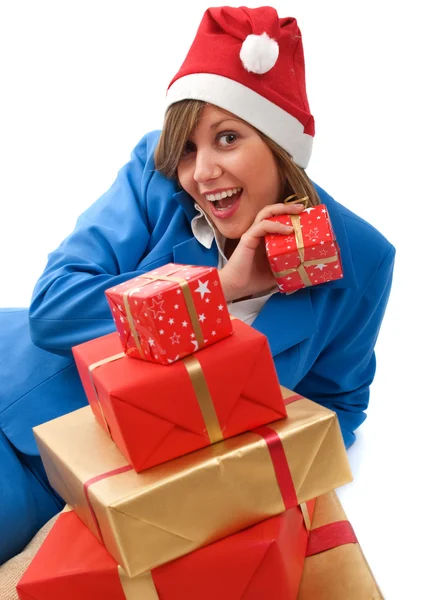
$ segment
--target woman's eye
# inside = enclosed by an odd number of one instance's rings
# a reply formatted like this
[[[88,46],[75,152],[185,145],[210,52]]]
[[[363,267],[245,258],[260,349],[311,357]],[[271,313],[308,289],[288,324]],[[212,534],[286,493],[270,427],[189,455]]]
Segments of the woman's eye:
[[[235,142],[238,136],[234,133],[224,133],[219,135],[218,142],[219,140],[219,145],[223,147],[227,147]]]
[[[191,153],[195,151],[195,146],[192,142],[188,141],[187,141],[184,147],[183,152],[183,156],[186,156]]]

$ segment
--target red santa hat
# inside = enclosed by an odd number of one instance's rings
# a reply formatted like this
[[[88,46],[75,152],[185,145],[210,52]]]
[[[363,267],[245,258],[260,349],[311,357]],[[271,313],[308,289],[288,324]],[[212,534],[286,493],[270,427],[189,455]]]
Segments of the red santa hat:
[[[252,8],[217,7],[206,10],[185,61],[169,86],[166,99],[166,106],[185,99],[197,99],[213,104],[234,114],[254,126],[273,140],[290,154],[297,165],[305,169],[311,155],[314,132],[314,119],[310,112],[306,91],[304,58],[301,33],[294,18],[279,18],[276,10],[270,7]]]

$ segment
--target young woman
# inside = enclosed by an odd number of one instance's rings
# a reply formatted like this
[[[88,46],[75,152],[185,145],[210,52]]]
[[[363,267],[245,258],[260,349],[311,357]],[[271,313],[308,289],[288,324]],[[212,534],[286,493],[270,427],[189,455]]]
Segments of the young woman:
[[[128,164],[122,168],[112,188],[80,216],[75,229],[49,257],[48,263],[36,286],[29,311],[13,310],[0,312],[0,361],[2,388],[0,394],[0,462],[2,485],[0,489],[0,563],[17,553],[45,521],[62,507],[62,502],[49,487],[32,434],[33,426],[85,405],[86,401],[72,358],[72,346],[115,330],[104,294],[105,289],[169,262],[217,266],[230,312],[267,335],[281,384],[337,411],[346,446],[353,444],[356,428],[364,421],[369,399],[369,388],[375,373],[374,347],[389,296],[395,249],[376,229],[341,205],[308,178],[305,171],[312,149],[314,125],[306,94],[302,40],[295,18],[280,19],[273,8],[254,9],[226,7],[207,10],[183,65],[167,91],[168,108],[162,132],[149,133],[137,145]],[[264,235],[268,233],[290,234],[292,229],[267,219],[275,214],[299,214],[305,206],[283,203],[293,193],[299,198],[308,197],[311,205],[326,204],[340,249],[344,278],[283,295],[278,289],[265,256]]]

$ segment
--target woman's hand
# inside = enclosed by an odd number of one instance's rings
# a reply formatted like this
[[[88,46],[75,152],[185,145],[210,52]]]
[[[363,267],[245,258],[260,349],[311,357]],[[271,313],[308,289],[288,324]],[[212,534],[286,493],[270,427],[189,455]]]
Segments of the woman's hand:
[[[305,207],[301,204],[289,204],[277,203],[265,207],[259,212],[253,224],[242,236],[227,263],[219,272],[224,295],[227,301],[231,301],[262,292],[266,292],[277,284],[270,268],[264,245],[261,241],[266,234],[280,234],[287,235],[293,232],[293,228],[268,219],[274,216],[284,214],[300,214]]]

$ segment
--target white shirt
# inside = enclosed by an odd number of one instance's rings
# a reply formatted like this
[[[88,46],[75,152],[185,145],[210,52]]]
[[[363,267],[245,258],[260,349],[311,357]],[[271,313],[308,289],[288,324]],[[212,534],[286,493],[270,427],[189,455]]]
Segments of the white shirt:
[[[218,269],[221,269],[228,261],[224,254],[225,238],[221,233],[214,228],[211,222],[205,213],[199,205],[195,203],[195,207],[199,214],[194,217],[191,222],[191,226],[193,234],[198,241],[206,248],[210,249],[215,238],[219,253],[218,260]],[[278,291],[278,286],[270,293],[263,295],[259,293],[248,299],[234,302],[227,302],[227,306],[230,314],[248,324],[251,325],[263,306],[272,295]]]

